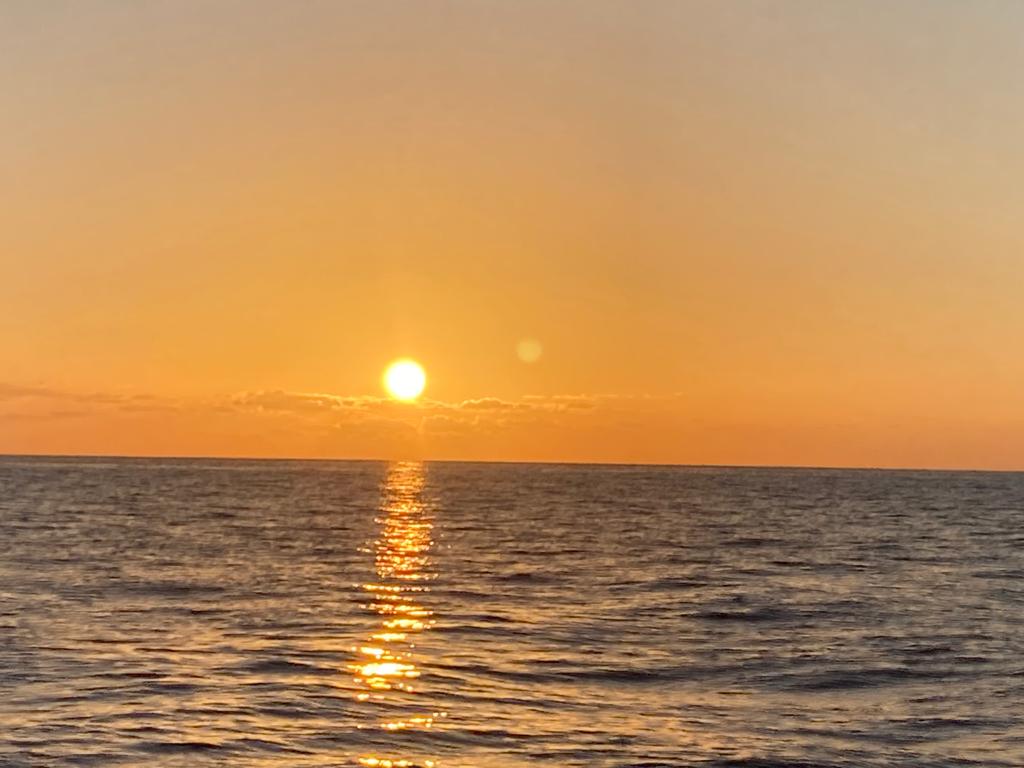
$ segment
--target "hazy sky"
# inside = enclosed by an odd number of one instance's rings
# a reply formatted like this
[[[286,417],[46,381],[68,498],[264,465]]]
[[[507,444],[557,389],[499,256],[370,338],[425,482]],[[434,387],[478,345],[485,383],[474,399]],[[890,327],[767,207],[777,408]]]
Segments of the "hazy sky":
[[[643,2],[433,2],[114,2],[7,2],[0,8],[0,452],[406,457],[1024,468],[1024,4],[1013,2]],[[400,355],[419,359],[430,376],[425,399],[412,406],[383,401],[381,370]],[[516,357],[523,338],[539,340],[544,354],[531,364]]]

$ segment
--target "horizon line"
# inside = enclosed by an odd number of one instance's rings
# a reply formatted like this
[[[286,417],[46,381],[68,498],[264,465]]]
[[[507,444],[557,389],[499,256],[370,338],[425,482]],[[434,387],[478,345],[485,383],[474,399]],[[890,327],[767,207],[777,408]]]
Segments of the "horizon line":
[[[707,463],[561,460],[495,459],[413,459],[370,457],[291,457],[191,455],[169,454],[102,454],[12,453],[0,452],[0,460],[26,458],[152,460],[156,459],[192,461],[281,462],[341,462],[384,463],[407,462],[460,464],[511,464],[565,466],[651,467],[703,469],[767,469],[825,471],[925,472],[940,473],[988,473],[1019,474],[1024,473],[1024,469],[1009,469],[964,467],[864,466],[789,464],[729,464]]]

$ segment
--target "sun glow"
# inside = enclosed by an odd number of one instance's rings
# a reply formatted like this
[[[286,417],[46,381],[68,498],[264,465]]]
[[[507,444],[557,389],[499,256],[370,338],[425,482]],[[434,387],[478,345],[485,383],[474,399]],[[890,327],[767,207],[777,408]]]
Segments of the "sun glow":
[[[384,387],[392,397],[404,401],[413,401],[422,393],[426,385],[426,375],[424,369],[416,361],[408,359],[394,361],[386,370],[383,377]]]

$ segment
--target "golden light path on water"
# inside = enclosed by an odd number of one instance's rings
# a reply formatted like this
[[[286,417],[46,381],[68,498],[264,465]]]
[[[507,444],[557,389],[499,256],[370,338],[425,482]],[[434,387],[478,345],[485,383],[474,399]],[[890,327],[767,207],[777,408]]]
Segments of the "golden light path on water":
[[[424,499],[425,468],[415,461],[390,464],[382,489],[381,514],[375,521],[380,531],[372,549],[377,580],[361,586],[370,599],[366,606],[380,617],[380,625],[356,651],[357,659],[351,666],[358,689],[356,699],[367,702],[378,702],[387,714],[371,726],[395,732],[431,728],[437,719],[445,716],[445,712],[423,711],[416,707],[416,694],[421,673],[414,655],[417,637],[434,625],[433,612],[422,604],[421,596],[429,591],[429,581],[435,578],[429,553],[432,545],[433,517],[429,506]],[[358,762],[371,768],[434,768],[436,760],[366,754]],[[398,717],[394,713],[403,709],[408,711]]]

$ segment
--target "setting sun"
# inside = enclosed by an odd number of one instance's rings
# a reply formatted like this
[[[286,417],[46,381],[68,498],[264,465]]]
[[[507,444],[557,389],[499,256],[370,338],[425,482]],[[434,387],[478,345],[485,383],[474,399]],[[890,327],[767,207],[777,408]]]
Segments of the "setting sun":
[[[862,0],[218,1],[0,0],[0,765],[64,766],[90,754],[104,764],[371,768],[528,767],[550,753],[558,766],[1024,767],[1024,538],[1024,183],[1024,1]]]
[[[384,387],[391,396],[401,401],[411,401],[416,399],[424,390],[426,383],[426,375],[424,369],[416,361],[408,359],[394,361],[386,370],[383,377]]]

